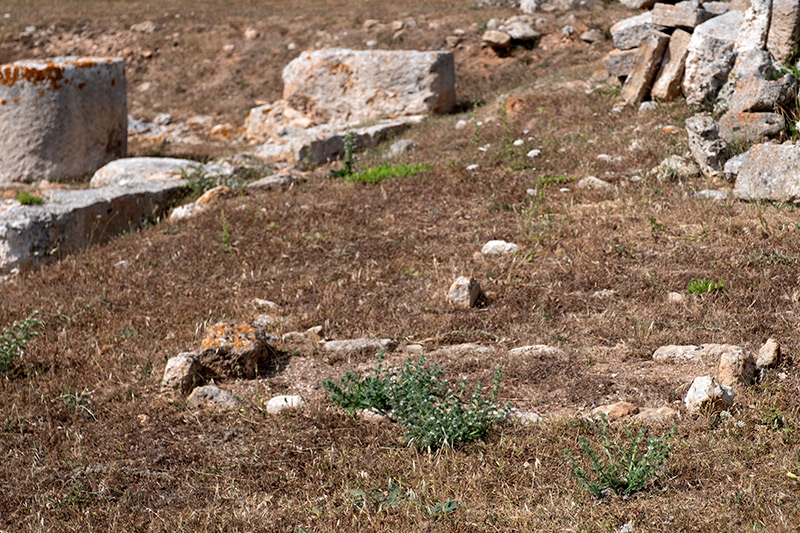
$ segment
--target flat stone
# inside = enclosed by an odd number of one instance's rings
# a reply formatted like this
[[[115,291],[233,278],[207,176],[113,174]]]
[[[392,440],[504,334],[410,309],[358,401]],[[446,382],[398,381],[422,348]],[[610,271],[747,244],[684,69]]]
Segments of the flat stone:
[[[687,96],[687,103],[694,106],[702,106],[705,102],[712,101],[717,91],[723,86],[733,66],[735,55],[734,47],[743,19],[743,14],[738,11],[731,11],[723,15],[711,19],[697,26],[689,43],[682,85],[683,94]]]
[[[579,189],[591,190],[598,191],[603,191],[605,192],[612,191],[616,188],[613,185],[605,181],[594,176],[590,176],[580,179],[577,185]]]
[[[741,112],[758,109],[749,109],[753,104],[752,100],[759,97],[762,92],[762,82],[770,80],[779,80],[783,75],[780,70],[780,65],[775,63],[770,53],[764,50],[748,50],[737,55],[735,62],[727,81],[720,90],[717,96],[714,108],[715,113],[722,114],[730,110]],[[732,110],[731,103],[737,90],[741,93],[738,97],[740,102]],[[769,107],[757,110],[774,111]]]
[[[678,411],[669,407],[662,407],[658,408],[641,408],[638,413],[633,416],[632,422],[643,424],[665,424],[672,423],[681,416]]]
[[[288,188],[296,185],[297,179],[289,173],[280,173],[261,178],[258,180],[248,183],[245,187],[246,189],[259,191],[274,190]]]
[[[301,111],[316,124],[361,122],[393,117],[450,112],[455,104],[455,74],[453,53],[448,51],[415,51],[325,49],[302,53],[283,69],[283,99],[292,107]]]
[[[795,0],[772,0],[772,14],[769,27],[766,48],[774,57],[776,61],[783,63],[793,55],[796,44],[800,38],[800,4]]]
[[[613,50],[606,55],[604,59],[604,64],[609,76],[620,77],[626,77],[632,72],[638,48],[633,48],[628,50],[621,50],[617,49]]]
[[[528,345],[515,348],[509,350],[509,355],[533,358],[548,357],[562,357],[565,355],[564,351],[559,348],[547,345]]]
[[[599,3],[599,0],[520,0],[520,8],[524,13],[528,13],[566,11],[582,8],[589,8]]]
[[[773,81],[751,77],[738,79],[734,85],[734,91],[727,110],[735,113],[744,112],[753,112],[766,111],[771,112],[781,107],[788,108],[793,104],[797,97],[797,79],[791,74],[785,74],[779,79]]]
[[[626,103],[637,105],[644,101],[657,74],[665,51],[670,40],[668,35],[660,32],[649,31],[639,45],[632,72],[628,77],[622,90],[622,96]]]
[[[168,360],[165,368],[161,386],[162,391],[176,390],[183,394],[188,394],[194,387],[203,382],[201,374],[201,366],[196,358],[196,354],[192,353],[182,353]]]
[[[756,362],[756,367],[758,371],[776,367],[780,363],[781,355],[781,348],[779,343],[774,339],[770,338],[760,348]]]
[[[507,33],[511,37],[512,41],[518,42],[523,44],[538,40],[543,35],[534,27],[535,23],[532,17],[525,15],[511,17],[497,28],[499,31]]]
[[[721,385],[713,377],[707,376],[696,377],[693,382],[684,400],[687,410],[694,413],[699,412],[717,412],[729,408],[733,403],[735,393],[732,388]]]
[[[42,193],[44,205],[20,205],[17,201],[0,207],[0,275],[25,270],[55,260],[67,254],[86,249],[90,245],[105,242],[110,238],[139,227],[146,221],[154,220],[162,215],[188,191],[183,180],[153,181],[131,183],[126,186],[111,186],[93,189],[77,190],[52,189]]]
[[[663,160],[659,165],[651,170],[651,173],[657,176],[659,180],[668,181],[674,180],[683,181],[696,177],[700,174],[700,169],[695,163],[680,155],[672,155]]]
[[[246,323],[220,322],[208,327],[202,343],[202,352],[198,354],[197,359],[203,367],[209,369],[214,377],[242,377],[250,379],[257,377],[269,369],[274,365],[275,350],[268,344],[266,334],[262,328]]]
[[[448,298],[451,303],[457,307],[468,309],[474,307],[482,294],[482,290],[480,284],[477,280],[461,276],[456,279],[451,285],[448,291]]]
[[[381,351],[390,352],[396,349],[398,343],[392,339],[357,338],[359,339],[334,340],[326,341],[320,344],[325,351],[346,356],[359,355],[372,356]]]
[[[653,24],[674,28],[685,28],[692,29],[714,16],[705,10],[700,3],[689,1],[683,1],[673,5],[662,3],[657,3],[653,6],[652,13],[652,20]]]
[[[301,396],[297,395],[284,395],[280,396],[277,396],[270,399],[267,404],[267,412],[270,414],[277,414],[287,410],[295,409],[299,409],[305,406],[305,402]]]
[[[143,181],[150,181],[167,182],[173,180],[180,180],[183,174],[188,172],[195,168],[200,169],[204,168],[203,164],[196,161],[172,158],[142,157],[134,157],[115,160],[108,163],[94,173],[90,181],[90,187],[97,188],[111,185],[126,186]]]
[[[746,152],[747,156],[737,172],[733,194],[735,198],[745,200],[760,200],[790,202],[800,202],[800,147],[793,145],[758,144],[753,146]]]
[[[668,361],[672,362],[677,361],[687,361],[702,362],[704,358],[704,353],[702,346],[690,345],[668,345],[657,348],[651,357],[656,361]]]
[[[692,35],[685,31],[678,29],[671,34],[669,44],[665,53],[662,65],[651,90],[651,96],[655,99],[666,101],[671,101],[681,97],[681,84],[685,67],[685,63],[688,52],[688,46]]]
[[[767,139],[779,137],[784,133],[786,126],[784,117],[778,113],[737,113],[729,112],[722,117],[719,122],[719,136],[730,144],[751,144],[766,141]]]
[[[433,351],[430,355],[438,357],[451,357],[480,356],[487,357],[492,355],[495,353],[495,349],[489,346],[482,345],[475,343],[464,343],[455,345],[446,346]]]
[[[610,31],[615,47],[621,50],[626,50],[638,47],[649,31],[662,31],[667,28],[653,23],[652,18],[652,13],[648,11],[639,15],[622,20],[611,26]]]
[[[705,199],[713,201],[722,201],[727,199],[730,197],[730,193],[725,190],[712,190],[707,189],[699,191],[695,194],[696,197]]]
[[[484,255],[490,255],[513,254],[518,250],[518,246],[516,244],[507,242],[502,240],[490,240],[482,248],[481,253]]]
[[[49,60],[30,60],[0,65],[0,184],[47,180],[83,179],[109,161],[125,156],[127,148],[127,106],[125,64],[124,59],[95,57],[62,57]]]
[[[210,409],[218,411],[230,411],[238,409],[241,405],[234,395],[228,391],[221,389],[214,385],[206,385],[194,389],[189,396],[187,400],[187,407],[195,409]]]
[[[416,150],[418,147],[417,143],[408,139],[400,139],[392,144],[389,150],[388,157],[395,158],[400,156],[406,153]]]

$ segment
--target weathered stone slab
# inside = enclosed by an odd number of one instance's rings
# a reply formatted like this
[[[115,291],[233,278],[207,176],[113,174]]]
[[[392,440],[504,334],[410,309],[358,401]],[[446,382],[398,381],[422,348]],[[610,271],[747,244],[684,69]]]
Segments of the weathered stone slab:
[[[647,97],[651,86],[661,64],[662,59],[670,39],[669,35],[651,30],[642,41],[638,49],[632,72],[628,77],[622,90],[622,96],[627,104],[639,104]]]
[[[579,8],[586,8],[591,7],[597,4],[599,0],[521,0],[520,5],[520,9],[525,13],[529,13],[562,11],[566,11]]]
[[[694,413],[701,412],[717,412],[729,408],[733,403],[735,397],[735,393],[732,388],[722,385],[715,379],[709,376],[703,376],[695,378],[684,400],[687,410]]]
[[[494,48],[509,48],[512,44],[512,38],[508,33],[497,30],[489,30],[484,32],[481,38],[482,44]]]
[[[654,6],[657,0],[620,0],[621,3],[626,6],[635,9],[648,9]]]
[[[703,8],[708,12],[714,16],[718,16],[727,13],[731,8],[731,4],[726,1],[714,1],[712,2],[707,2],[703,3]]]
[[[689,44],[682,86],[683,93],[687,98],[687,103],[694,106],[698,106],[713,99],[717,91],[725,82],[732,68],[735,57],[734,47],[743,18],[743,13],[736,11],[731,11],[723,15],[711,19],[696,27]]]
[[[124,59],[82,57],[66,57],[49,60],[22,61],[0,66],[0,173],[0,183],[83,178],[110,160],[125,156],[127,148],[127,113]]]
[[[747,156],[737,173],[733,194],[735,198],[746,200],[762,200],[800,203],[800,147],[796,145],[783,145],[759,144],[752,147],[746,152]]]
[[[720,137],[729,144],[749,144],[763,142],[771,138],[780,137],[786,127],[785,119],[781,114],[768,112],[758,113],[737,113],[729,112],[721,118],[718,124]]]
[[[624,50],[615,49],[608,53],[604,59],[605,68],[609,76],[618,77],[626,77],[632,72],[638,48],[632,48],[634,49]]]
[[[424,116],[416,117],[406,117],[400,120],[385,120],[371,126],[359,127],[357,123],[346,124],[340,128],[330,125],[315,126],[284,137],[272,138],[255,148],[253,152],[256,157],[269,162],[285,162],[309,166],[320,165],[340,158],[345,152],[345,137],[351,130],[355,136],[356,149],[360,150],[378,143],[405,130],[409,124],[421,122]]]
[[[115,160],[105,165],[94,173],[90,182],[91,187],[97,188],[111,185],[126,186],[143,181],[165,181],[181,179],[183,172],[187,172],[194,167],[204,167],[202,163],[195,161],[183,159],[150,157],[136,157]]]
[[[766,46],[777,62],[785,62],[794,52],[794,48],[800,38],[800,4],[795,0],[772,0],[772,12]]]
[[[27,270],[37,265],[49,262],[67,254],[85,249],[89,245],[106,241],[111,237],[139,227],[143,222],[159,217],[186,193],[186,184],[181,180],[142,181],[123,186],[114,185],[102,188],[81,190],[51,190],[43,193],[45,203],[41,205],[21,205],[17,203],[0,208],[0,274],[6,274],[16,270]]]
[[[715,112],[721,114],[729,110],[735,91],[742,80],[744,84],[740,88],[746,91],[753,88],[748,85],[753,80],[761,81],[772,80],[778,80],[782,75],[778,65],[774,62],[770,53],[764,50],[748,50],[737,55],[734,64],[727,81],[718,93],[715,104]],[[738,109],[735,111],[744,111],[748,109]]]
[[[674,100],[681,96],[681,86],[691,34],[677,28],[670,37],[669,45],[665,53],[664,60],[656,80],[651,89],[652,98],[666,101]]]
[[[658,31],[662,31],[667,28],[653,23],[651,12],[646,12],[639,15],[622,20],[611,26],[610,31],[615,47],[621,50],[626,50],[638,47],[649,31],[653,30]]]
[[[306,115],[316,124],[372,121],[381,118],[448,112],[455,106],[455,76],[453,53],[445,51],[361,51],[346,49],[327,49],[303,53],[283,69],[283,97],[290,106]]]
[[[781,107],[788,108],[793,104],[797,97],[797,79],[791,74],[786,74],[777,80],[768,80],[755,77],[740,78],[736,80],[732,96],[728,107],[729,111],[736,113],[743,112],[772,111]]]
[[[689,1],[683,1],[673,5],[662,3],[657,3],[653,6],[652,13],[652,23],[671,28],[687,28],[692,29],[714,16],[705,10],[700,3]]]
[[[724,163],[728,146],[719,136],[718,125],[708,113],[702,113],[686,119],[685,124],[691,153],[703,172],[711,176],[716,175]]]
[[[773,0],[750,0],[750,5],[745,12],[743,22],[736,40],[735,49],[736,53],[739,54],[751,50],[762,50],[766,48],[768,34],[772,9]]]

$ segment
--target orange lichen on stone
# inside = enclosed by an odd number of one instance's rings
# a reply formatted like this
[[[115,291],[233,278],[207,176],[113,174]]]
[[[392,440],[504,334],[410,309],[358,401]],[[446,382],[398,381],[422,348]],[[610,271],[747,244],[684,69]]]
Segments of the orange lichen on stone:
[[[256,329],[252,326],[248,324],[219,323],[209,327],[206,335],[202,342],[202,347],[204,350],[228,347],[235,351],[242,351],[255,349],[258,345],[256,335]]]
[[[350,75],[352,73],[352,69],[343,63],[339,63],[329,68],[329,72],[332,74],[343,73],[346,75]]]
[[[20,82],[26,82],[39,85],[44,85],[49,84],[51,89],[55,90],[61,88],[60,83],[64,76],[65,68],[54,63],[50,62],[43,68],[39,68],[20,65],[10,65],[0,68],[0,85],[11,87]]]

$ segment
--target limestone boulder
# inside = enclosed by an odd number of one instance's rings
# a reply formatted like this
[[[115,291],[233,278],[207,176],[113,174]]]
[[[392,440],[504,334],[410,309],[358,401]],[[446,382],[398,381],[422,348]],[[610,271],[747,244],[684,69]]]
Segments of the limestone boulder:
[[[776,113],[736,113],[730,112],[721,117],[719,124],[719,136],[730,145],[748,145],[779,137],[785,132],[786,124],[783,115]]]
[[[361,122],[391,117],[449,112],[455,106],[455,75],[453,53],[446,51],[394,51],[335,49],[325,49],[302,53],[283,69],[283,99],[292,107],[311,119],[315,124]]]
[[[763,50],[766,48],[772,10],[773,0],[750,0],[750,5],[744,14],[744,19],[735,43],[735,50],[737,54],[752,50]]]
[[[738,169],[733,194],[735,198],[745,200],[758,200],[792,202],[800,202],[800,146],[792,144],[779,145],[767,144],[758,144],[747,150],[745,160]]]
[[[743,349],[739,348],[726,350],[721,356],[719,361],[717,373],[717,380],[721,385],[730,387],[748,385],[752,384],[756,373],[756,363],[752,353]]]
[[[195,161],[183,159],[151,157],[136,157],[119,159],[110,162],[99,169],[94,173],[90,181],[91,187],[99,188],[111,185],[126,186],[144,181],[161,182],[165,183],[174,180],[180,180],[183,174],[190,172],[196,168],[200,169],[205,166]]]
[[[606,55],[604,59],[604,65],[609,76],[618,77],[626,77],[632,72],[638,49],[634,48],[627,50],[621,50],[617,49],[613,50]]]
[[[191,393],[187,399],[187,406],[191,409],[206,409],[218,411],[232,411],[241,407],[241,402],[230,392],[219,388],[213,384],[195,388]]]
[[[497,30],[488,30],[482,34],[481,42],[486,46],[498,49],[503,49],[511,47],[512,43],[512,38],[508,33]]]
[[[322,348],[327,352],[348,357],[357,355],[364,356],[373,356],[382,351],[387,352],[393,352],[397,347],[397,342],[392,339],[359,338],[357,339],[329,340],[321,343]]]
[[[478,301],[482,294],[482,290],[478,280],[462,276],[456,279],[451,285],[448,291],[448,299],[454,306],[465,309],[468,309],[476,306]]]
[[[682,89],[689,105],[700,106],[714,99],[717,91],[723,86],[733,66],[735,58],[734,46],[741,26],[743,22],[743,14],[738,11],[731,11],[723,15],[711,19],[697,26],[689,43],[682,85]]]
[[[656,31],[648,31],[639,46],[635,59],[633,68],[622,89],[622,96],[626,103],[637,105],[646,99],[649,93],[652,84],[660,68],[664,53],[670,40],[669,35]]]
[[[202,368],[197,359],[195,353],[182,353],[177,356],[170,358],[167,362],[164,373],[161,386],[161,391],[169,391],[174,390],[184,394],[188,394],[196,386],[203,382],[202,375]]]
[[[651,90],[651,96],[655,99],[665,101],[671,101],[681,97],[681,87],[691,34],[678,28],[670,37],[669,44],[665,52],[662,65]]]

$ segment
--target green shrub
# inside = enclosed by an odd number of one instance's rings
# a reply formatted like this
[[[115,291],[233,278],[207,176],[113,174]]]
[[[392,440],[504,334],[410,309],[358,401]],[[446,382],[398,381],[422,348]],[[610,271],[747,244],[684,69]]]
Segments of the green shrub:
[[[349,131],[345,134],[344,141],[344,156],[343,161],[344,167],[339,170],[331,170],[330,175],[331,178],[347,178],[353,175],[355,168],[355,153],[357,146],[357,139],[354,131]],[[307,154],[310,158],[310,147]]]
[[[192,197],[197,197],[209,190],[215,187],[223,185],[233,189],[238,189],[243,185],[244,179],[239,173],[235,173],[228,175],[219,174],[219,173],[208,172],[205,167],[201,165],[189,167],[188,170],[182,168],[181,173],[182,177],[186,182]]]
[[[19,191],[16,195],[16,201],[20,202],[23,205],[40,205],[44,203],[44,200],[40,197],[29,193],[25,191]]]
[[[387,370],[380,357],[374,375],[363,378],[358,374],[348,372],[335,383],[329,380],[323,381],[323,386],[332,401],[352,412],[357,409],[372,409],[395,418],[404,426],[406,439],[420,448],[435,449],[448,446],[452,447],[483,438],[494,423],[505,416],[509,407],[497,408],[494,404],[501,377],[500,367],[495,373],[489,397],[483,398],[481,384],[476,384],[469,393],[469,383],[463,379],[454,390],[442,376],[442,369],[437,365],[426,365],[424,355],[415,362],[408,358],[401,370]]]
[[[687,284],[687,291],[691,294],[697,295],[716,292],[720,290],[725,286],[726,282],[722,280],[716,281],[701,279],[694,279]]]
[[[590,491],[592,495],[599,499],[605,496],[611,491],[619,495],[627,495],[641,490],[658,474],[658,470],[670,455],[673,446],[667,443],[676,431],[675,427],[662,437],[645,437],[645,431],[641,428],[635,435],[630,425],[626,429],[627,443],[611,439],[609,426],[605,416],[602,414],[598,423],[601,428],[601,441],[602,451],[598,453],[594,451],[584,436],[579,437],[580,446],[586,456],[591,462],[591,471],[586,473],[569,451],[565,450],[569,464],[580,485]]]
[[[15,321],[10,328],[4,328],[0,334],[0,373],[5,373],[10,369],[12,361],[21,356],[27,346],[29,340],[39,335],[35,329],[43,326],[43,323],[37,319],[38,311],[33,313],[26,319],[19,321]]]

